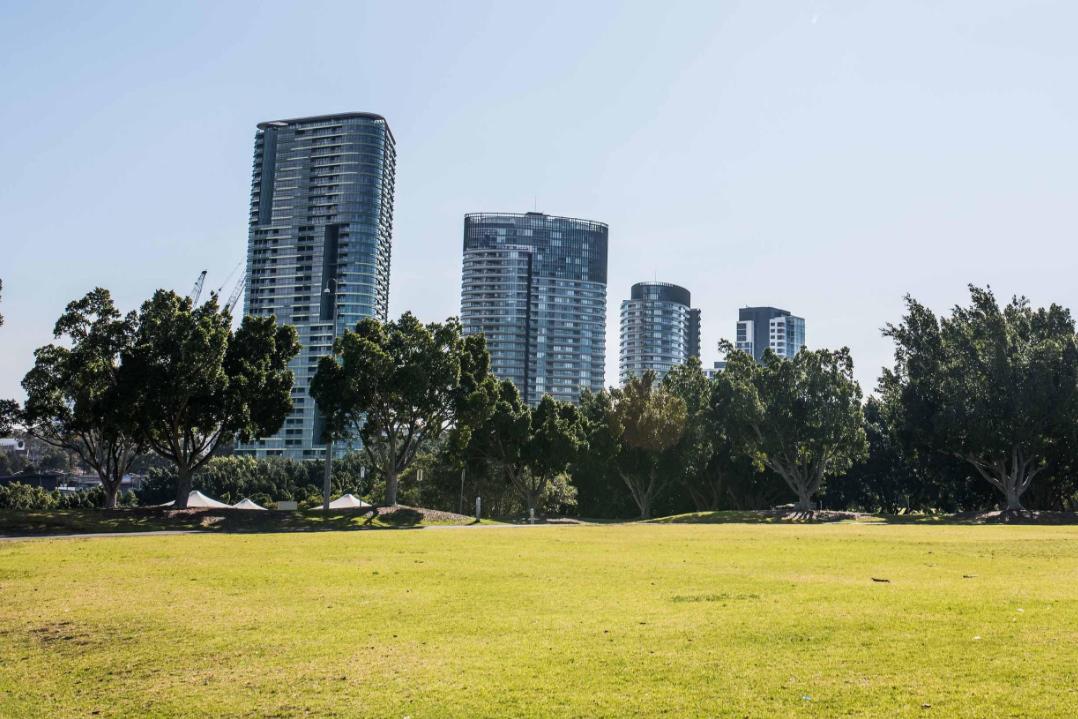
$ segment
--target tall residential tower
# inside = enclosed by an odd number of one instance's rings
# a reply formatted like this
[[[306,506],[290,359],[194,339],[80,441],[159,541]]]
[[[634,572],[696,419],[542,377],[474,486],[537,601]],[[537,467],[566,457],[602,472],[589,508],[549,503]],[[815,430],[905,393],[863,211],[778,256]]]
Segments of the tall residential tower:
[[[348,113],[260,123],[256,132],[252,178],[247,265],[246,312],[255,316],[270,315],[297,328],[302,349],[291,365],[296,377],[293,392],[294,409],[278,434],[240,446],[237,450],[258,456],[286,456],[299,459],[323,456],[322,424],[307,390],[319,359],[330,351],[334,338],[363,317],[387,320],[396,153],[394,138],[384,117],[368,113]]]
[[[653,370],[661,378],[673,367],[684,363],[691,357],[700,357],[700,310],[691,308],[691,293],[683,287],[663,282],[644,282],[635,284],[631,287],[631,298],[622,302],[620,321],[620,366],[619,379],[622,385],[631,377],[641,375],[647,370]]]
[[[789,311],[771,307],[744,307],[739,310],[739,319],[736,330],[736,348],[750,354],[759,362],[763,360],[765,350],[769,348],[781,357],[792,358],[805,344],[805,319],[792,315]]]
[[[604,223],[528,212],[523,214],[479,213],[464,216],[461,318],[465,334],[484,333],[490,353],[493,375],[514,382],[525,401],[534,406],[546,393],[559,400],[576,402],[584,388],[599,392],[604,386],[608,228]]]

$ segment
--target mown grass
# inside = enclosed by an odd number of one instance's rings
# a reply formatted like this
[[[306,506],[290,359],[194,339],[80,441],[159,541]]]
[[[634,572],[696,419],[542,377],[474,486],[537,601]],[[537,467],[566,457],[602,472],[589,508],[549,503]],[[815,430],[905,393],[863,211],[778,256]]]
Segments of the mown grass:
[[[405,717],[547,716],[1068,717],[1078,716],[1078,527],[934,526],[841,523],[814,525],[749,525],[743,524],[480,527],[423,531],[197,535],[0,542],[0,717]]]

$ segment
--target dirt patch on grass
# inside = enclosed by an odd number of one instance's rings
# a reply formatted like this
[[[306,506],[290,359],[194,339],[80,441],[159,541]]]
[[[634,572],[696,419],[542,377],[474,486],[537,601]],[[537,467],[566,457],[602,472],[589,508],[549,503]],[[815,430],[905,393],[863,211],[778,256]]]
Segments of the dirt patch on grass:
[[[730,600],[756,600],[760,598],[759,594],[752,593],[746,594],[713,593],[709,594],[687,595],[675,595],[670,600],[675,603],[700,603],[723,602]]]
[[[71,621],[61,621],[34,628],[29,631],[30,636],[42,643],[48,645],[58,644],[85,645],[90,643],[89,635],[82,631]]]

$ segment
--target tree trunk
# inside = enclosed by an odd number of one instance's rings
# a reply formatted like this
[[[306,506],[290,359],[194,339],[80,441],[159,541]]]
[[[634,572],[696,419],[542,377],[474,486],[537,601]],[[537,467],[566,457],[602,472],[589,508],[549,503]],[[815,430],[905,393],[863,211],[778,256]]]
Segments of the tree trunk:
[[[783,464],[776,464],[772,467],[783,477],[789,488],[797,495],[798,500],[795,506],[796,511],[803,512],[810,512],[814,510],[812,498],[815,488],[810,478],[804,475],[808,472],[798,465],[790,466]]]
[[[192,471],[188,468],[179,468],[178,473],[175,501],[173,507],[175,509],[186,509],[188,500],[192,485]]]
[[[333,450],[333,440],[329,439],[326,443],[326,449],[323,470],[323,512],[329,512],[330,497],[332,490],[332,472]]]
[[[959,455],[975,467],[982,476],[987,481],[1004,495],[1006,503],[1005,511],[1019,511],[1024,509],[1020,498],[1031,485],[1032,481],[1046,466],[1036,466],[1035,455],[1026,456],[1019,447],[1015,446],[1011,450],[1009,459],[1005,458],[986,459],[975,455]]]
[[[395,466],[390,465],[386,470],[386,484],[385,501],[386,505],[391,507],[397,505],[398,483],[398,475]]]
[[[1006,507],[1006,511],[1019,511],[1024,509],[1024,508],[1021,502],[1021,496],[1016,487],[1009,482],[1005,493],[1007,506]]]
[[[652,511],[652,495],[655,484],[655,477],[656,471],[653,466],[649,471],[649,484],[646,490],[640,492],[640,498],[639,507],[641,511],[641,519],[650,519]]]
[[[114,509],[117,505],[117,496],[121,482],[118,480],[114,482],[108,481],[107,483],[102,477],[102,485],[105,495],[105,500],[104,507],[107,509]]]

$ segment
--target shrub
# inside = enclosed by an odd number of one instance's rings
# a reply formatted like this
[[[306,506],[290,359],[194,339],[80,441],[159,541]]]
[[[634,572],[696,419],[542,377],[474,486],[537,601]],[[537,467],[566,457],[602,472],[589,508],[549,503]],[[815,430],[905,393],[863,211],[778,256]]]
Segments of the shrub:
[[[22,511],[37,511],[55,509],[58,503],[58,493],[48,491],[44,489],[19,482],[14,482],[0,486],[0,509],[10,509]]]
[[[268,508],[280,500],[305,501],[316,495],[321,505],[322,461],[299,461],[281,458],[256,459],[244,456],[215,457],[193,477],[192,488],[220,501],[232,504],[246,497]],[[350,492],[360,496],[368,494],[370,487],[369,472],[364,480],[360,478],[361,456],[357,453],[352,453],[333,464],[333,492],[335,496]],[[172,468],[152,468],[138,495],[139,502],[144,505],[162,504],[175,498],[176,476]]]

